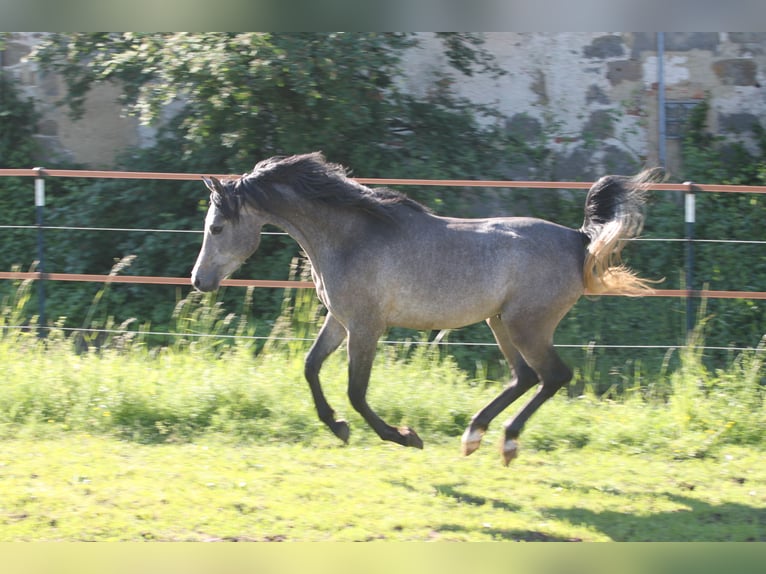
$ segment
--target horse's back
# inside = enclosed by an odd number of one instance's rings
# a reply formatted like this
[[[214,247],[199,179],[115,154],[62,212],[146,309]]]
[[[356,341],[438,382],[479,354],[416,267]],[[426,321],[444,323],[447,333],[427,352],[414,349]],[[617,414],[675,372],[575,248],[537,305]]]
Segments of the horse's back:
[[[365,298],[368,310],[376,307],[387,325],[426,329],[451,328],[481,321],[501,312],[510,299],[525,306],[571,305],[582,292],[583,237],[577,231],[544,220],[530,218],[456,219],[430,216],[414,218],[410,225],[399,226],[384,241],[380,236],[374,245],[361,242],[348,262],[351,267],[346,287],[358,304]]]
[[[490,269],[503,268],[520,283],[524,275],[547,276],[580,268],[584,257],[583,236],[579,231],[545,220],[526,217],[508,217],[484,219],[445,219],[442,225],[443,233],[434,233],[435,239],[441,236],[442,244],[438,250],[444,251],[451,263],[484,269],[486,273],[491,274]],[[455,257],[449,257],[448,253],[454,253]]]
[[[582,292],[582,267],[584,259],[584,249],[583,236],[579,231],[542,219],[522,217],[488,219],[478,222],[473,233],[462,234],[467,242],[473,241],[480,246],[468,268],[477,265],[492,287],[502,293],[508,298],[528,298],[537,300],[543,305],[553,304],[562,298],[567,299]],[[458,223],[458,227],[465,225],[467,230],[471,228],[465,223]]]

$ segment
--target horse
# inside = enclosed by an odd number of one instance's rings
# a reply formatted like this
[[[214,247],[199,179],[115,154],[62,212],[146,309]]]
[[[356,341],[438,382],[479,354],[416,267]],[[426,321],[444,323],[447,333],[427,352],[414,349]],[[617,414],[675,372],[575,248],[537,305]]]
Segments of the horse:
[[[461,439],[463,455],[476,451],[492,419],[537,384],[536,392],[517,414],[505,423],[500,450],[505,466],[518,455],[520,434],[529,417],[574,376],[553,347],[553,335],[558,323],[585,292],[639,295],[651,290],[650,283],[621,263],[620,253],[625,240],[637,236],[642,227],[646,184],[661,179],[661,168],[647,169],[635,176],[604,175],[586,193],[584,224],[578,230],[532,217],[503,217],[476,219],[442,217],[398,191],[383,187],[371,189],[350,178],[344,166],[328,162],[320,152],[270,158],[257,163],[252,171],[236,179],[202,177],[211,194],[201,249],[190,277],[197,291],[211,292],[258,249],[262,225],[273,224],[295,239],[309,259],[317,296],[327,310],[323,324],[305,359],[305,374],[319,419],[344,443],[349,443],[350,429],[327,402],[318,377],[324,360],[347,338],[348,397],[352,406],[381,439],[410,447],[423,448],[423,442],[413,428],[389,426],[365,399],[378,340],[390,326],[422,330],[451,329],[486,320],[513,373],[508,386],[473,416]]]

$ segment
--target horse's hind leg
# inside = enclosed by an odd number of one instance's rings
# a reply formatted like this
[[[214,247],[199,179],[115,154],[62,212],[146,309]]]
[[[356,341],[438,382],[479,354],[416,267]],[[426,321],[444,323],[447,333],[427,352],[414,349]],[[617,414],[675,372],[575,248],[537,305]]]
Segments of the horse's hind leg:
[[[306,358],[304,374],[308,382],[319,418],[327,425],[338,438],[347,443],[350,434],[347,422],[343,420],[336,420],[334,411],[327,402],[320,384],[319,372],[324,361],[332,352],[336,350],[346,336],[346,330],[329,312],[316,340],[312,346]]]
[[[513,370],[513,378],[505,389],[474,415],[461,440],[462,452],[466,456],[478,449],[482,438],[492,420],[513,402],[536,384],[539,379],[534,370],[530,368],[513,345],[510,333],[498,315],[487,319],[487,321],[504,356]]]
[[[552,344],[552,328],[548,337],[543,333],[513,332],[514,342],[526,361],[536,372],[540,376],[541,384],[537,391],[527,404],[513,417],[505,423],[505,432],[501,448],[503,459],[506,466],[518,453],[518,437],[527,421],[541,405],[554,395],[562,386],[570,381],[572,377],[572,370],[564,363],[556,352]]]
[[[350,327],[348,346],[349,367],[348,394],[351,404],[360,414],[381,439],[394,442],[403,446],[423,448],[423,443],[414,430],[408,427],[396,428],[387,424],[372,409],[367,402],[366,395],[372,366],[376,352],[377,340],[383,331],[372,332],[368,329],[356,331]]]

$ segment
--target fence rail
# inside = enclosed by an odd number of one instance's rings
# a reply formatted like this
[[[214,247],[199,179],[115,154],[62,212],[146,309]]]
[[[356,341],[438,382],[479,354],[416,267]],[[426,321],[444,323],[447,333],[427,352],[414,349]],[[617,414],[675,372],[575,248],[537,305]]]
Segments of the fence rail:
[[[153,179],[182,181],[187,180],[198,180],[203,177],[235,178],[241,175],[229,174],[153,172],[51,169],[43,168],[23,168],[21,169],[0,169],[0,178],[9,176],[42,178],[49,177],[123,179]],[[361,183],[367,185],[406,185],[457,187],[486,187],[548,189],[589,189],[593,182],[560,181],[482,180],[453,180],[392,178],[352,178]],[[723,185],[717,184],[700,184],[692,182],[684,183],[663,183],[646,185],[648,190],[661,191],[677,191],[688,192],[692,187],[694,191],[720,193],[735,193],[766,194],[766,186]]]
[[[190,279],[181,277],[114,275],[25,272],[0,272],[0,280],[44,280],[78,282],[151,284],[162,285],[190,285]],[[766,300],[766,292],[750,291],[696,290],[655,289],[640,295],[646,297],[687,297],[721,299],[747,299]],[[315,288],[314,283],[309,281],[285,280],[226,279],[221,282],[221,286],[240,287],[271,288]],[[584,295],[615,296],[625,296],[621,294],[605,292],[593,293],[586,290]]]

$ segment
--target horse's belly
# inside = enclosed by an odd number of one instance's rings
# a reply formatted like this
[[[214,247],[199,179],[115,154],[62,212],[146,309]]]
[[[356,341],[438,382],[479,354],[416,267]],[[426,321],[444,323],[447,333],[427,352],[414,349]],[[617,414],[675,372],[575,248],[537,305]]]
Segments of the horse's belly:
[[[489,301],[476,298],[474,293],[472,297],[445,297],[435,294],[419,300],[405,297],[398,301],[391,301],[384,313],[386,323],[390,326],[396,326],[424,330],[457,328],[482,321],[491,316],[499,313],[502,300],[498,299]]]

